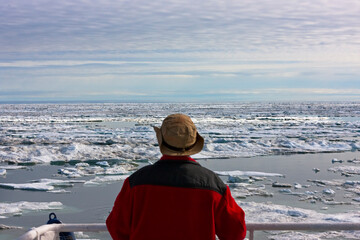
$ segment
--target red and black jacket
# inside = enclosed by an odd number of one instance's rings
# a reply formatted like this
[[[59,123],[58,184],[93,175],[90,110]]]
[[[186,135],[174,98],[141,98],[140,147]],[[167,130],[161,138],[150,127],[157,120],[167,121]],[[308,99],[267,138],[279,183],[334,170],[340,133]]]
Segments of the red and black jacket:
[[[222,240],[235,240],[244,239],[246,234],[245,217],[244,212],[236,203],[232,197],[229,189],[218,176],[189,157],[177,157],[163,156],[161,160],[152,165],[146,166],[138,170],[125,180],[123,187],[116,199],[112,210],[106,221],[107,227],[114,240],[211,240],[215,239],[215,234]]]

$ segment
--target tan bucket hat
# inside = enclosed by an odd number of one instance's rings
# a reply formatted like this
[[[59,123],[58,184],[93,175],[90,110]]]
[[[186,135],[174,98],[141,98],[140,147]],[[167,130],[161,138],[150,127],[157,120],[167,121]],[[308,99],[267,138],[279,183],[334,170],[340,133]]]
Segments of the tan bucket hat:
[[[161,153],[165,155],[176,156],[186,156],[195,154],[201,151],[203,147],[204,143],[204,139],[198,134],[196,127],[189,116],[182,114],[173,114],[168,116],[163,120],[161,128],[154,127],[159,145]]]

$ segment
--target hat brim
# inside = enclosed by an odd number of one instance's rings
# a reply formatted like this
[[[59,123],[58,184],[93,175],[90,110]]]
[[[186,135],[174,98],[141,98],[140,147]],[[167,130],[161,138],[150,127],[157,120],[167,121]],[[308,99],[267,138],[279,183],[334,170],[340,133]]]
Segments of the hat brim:
[[[196,140],[196,141],[192,148],[184,151],[175,151],[171,149],[170,149],[163,144],[163,142],[161,130],[160,128],[154,126],[153,128],[154,128],[158,142],[160,150],[161,153],[165,155],[174,156],[186,156],[193,155],[202,151],[204,144],[204,139],[197,131]]]

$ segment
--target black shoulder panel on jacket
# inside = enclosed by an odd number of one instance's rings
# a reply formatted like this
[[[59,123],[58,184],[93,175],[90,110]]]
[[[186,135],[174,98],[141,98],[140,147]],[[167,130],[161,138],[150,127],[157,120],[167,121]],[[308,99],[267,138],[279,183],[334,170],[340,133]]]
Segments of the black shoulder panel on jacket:
[[[161,160],[152,165],[146,166],[133,173],[129,178],[130,188],[139,185],[154,185],[178,187],[193,188],[212,190],[217,192],[223,195],[225,192],[227,187],[219,177],[215,173],[195,162],[185,160]]]

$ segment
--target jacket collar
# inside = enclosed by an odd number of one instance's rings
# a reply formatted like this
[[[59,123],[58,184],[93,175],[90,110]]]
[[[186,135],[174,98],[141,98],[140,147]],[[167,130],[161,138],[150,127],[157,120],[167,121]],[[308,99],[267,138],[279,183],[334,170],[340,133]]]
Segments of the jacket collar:
[[[162,160],[183,160],[195,162],[197,161],[195,160],[189,156],[174,156],[164,155],[160,158],[160,162]]]

